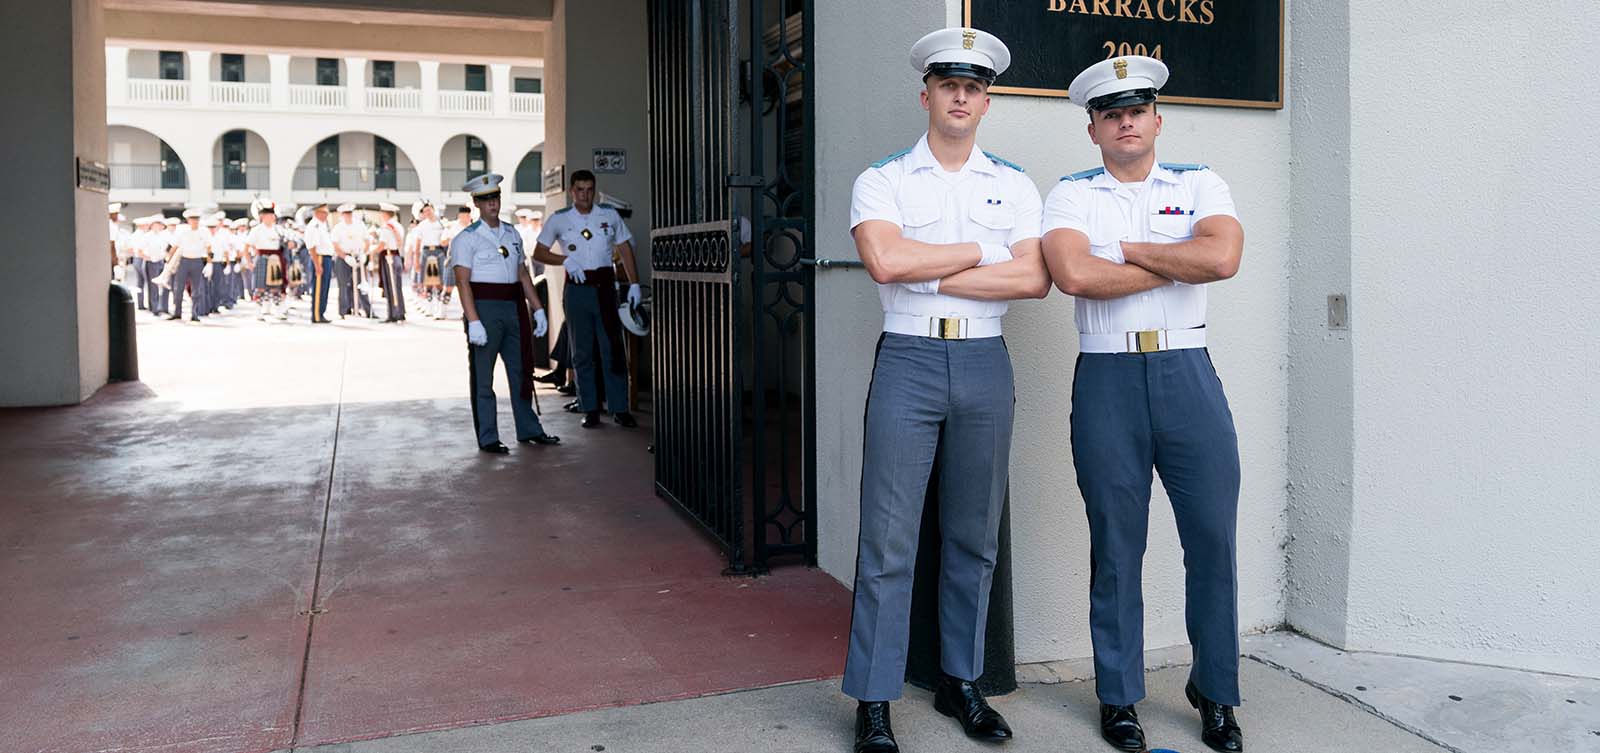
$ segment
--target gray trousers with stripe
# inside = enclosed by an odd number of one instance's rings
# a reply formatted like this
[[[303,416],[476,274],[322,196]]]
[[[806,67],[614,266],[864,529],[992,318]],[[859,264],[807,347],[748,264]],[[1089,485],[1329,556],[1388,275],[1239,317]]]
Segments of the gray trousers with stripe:
[[[938,602],[942,670],[948,674],[972,681],[982,674],[988,600],[998,546],[998,531],[1007,484],[1014,401],[1013,373],[1003,338],[945,340],[885,333],[879,343],[865,415],[860,537],[849,648],[843,684],[844,692],[860,700],[876,701],[900,698],[904,681],[912,590],[922,510],[935,457],[940,467],[940,531],[943,539]]]
[[[529,399],[522,398],[523,383],[520,329],[517,305],[509,300],[476,300],[478,314],[487,336],[487,344],[483,346],[468,345],[469,361],[470,396],[476,437],[480,447],[499,441],[496,399],[493,389],[493,368],[497,357],[501,361],[507,378],[517,439],[526,440],[545,433]]]

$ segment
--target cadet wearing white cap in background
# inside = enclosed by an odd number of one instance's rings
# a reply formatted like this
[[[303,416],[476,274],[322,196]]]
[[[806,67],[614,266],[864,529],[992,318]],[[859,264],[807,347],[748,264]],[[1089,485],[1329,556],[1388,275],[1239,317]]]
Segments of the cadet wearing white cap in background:
[[[380,277],[387,308],[385,322],[396,322],[405,320],[405,305],[403,288],[405,284],[404,257],[400,254],[405,234],[397,219],[398,206],[386,202],[379,205],[382,220],[378,230]]]
[[[187,286],[190,295],[191,311],[191,321],[198,322],[207,311],[206,291],[207,287],[206,275],[209,235],[209,231],[201,228],[202,212],[196,208],[189,208],[183,214],[186,224],[177,228],[170,239],[172,251],[168,258],[168,264],[178,265],[170,277],[170,287],[172,294],[172,312],[168,319],[181,320],[183,311],[183,293]]]
[[[418,256],[418,283],[423,295],[422,307],[426,315],[435,318],[442,318],[443,292],[447,272],[444,236],[445,229],[437,217],[438,208],[431,201],[423,200],[413,205],[413,215],[419,218],[411,233],[410,241],[415,244]]]
[[[303,243],[312,260],[311,269],[312,279],[308,281],[312,294],[310,317],[311,323],[327,323],[326,311],[330,286],[336,264],[334,243],[328,225],[328,204],[320,203],[310,208],[310,219],[300,218],[305,226]],[[342,261],[336,265],[343,265]]]
[[[330,230],[335,249],[334,275],[337,281],[339,298],[338,313],[341,318],[355,314],[358,304],[364,316],[370,316],[370,302],[364,292],[359,289],[356,270],[360,267],[365,241],[365,229],[355,218],[355,204],[347,203],[338,206],[339,222]]]
[[[208,284],[207,290],[208,314],[230,307],[227,295],[229,284],[228,275],[229,257],[232,252],[232,239],[231,224],[225,219],[225,214],[219,212],[207,219],[207,227],[211,233],[207,243],[209,258],[207,274]]]
[[[535,248],[540,230],[539,213],[534,210],[526,208],[516,209],[515,216],[517,220],[516,230],[522,238],[526,248]],[[545,265],[537,260],[530,257],[529,261],[532,275],[536,277],[543,274]]]
[[[1035,185],[1016,165],[978,148],[976,132],[990,105],[988,88],[1010,63],[1009,49],[994,35],[970,28],[949,28],[927,34],[912,47],[911,64],[922,76],[921,104],[928,113],[927,132],[914,146],[874,162],[853,185],[851,231],[860,256],[878,288],[885,315],[866,404],[859,550],[844,691],[859,700],[855,748],[859,753],[897,751],[887,702],[902,696],[918,531],[931,471],[938,457],[941,552],[938,604],[942,671],[934,698],[937,711],[956,718],[969,737],[1000,743],[1013,737],[1007,722],[987,704],[973,682],[983,674],[986,617],[1007,482],[1015,391],[1012,368],[1002,337],[1001,319],[1009,300],[1044,297],[1049,284],[1039,251],[1040,199]]]
[[[1224,753],[1243,751],[1242,735],[1231,709],[1240,703],[1235,548],[1240,470],[1235,429],[1223,389],[1206,350],[1206,284],[1233,277],[1240,265],[1244,236],[1226,183],[1203,165],[1156,162],[1155,143],[1163,128],[1155,97],[1169,75],[1163,62],[1140,55],[1098,61],[1073,80],[1068,95],[1089,113],[1088,136],[1101,152],[1103,165],[1065,177],[1050,193],[1044,209],[1044,252],[1055,285],[1074,296],[1081,351],[1072,388],[1071,435],[1073,460],[1089,523],[1091,539],[1090,623],[1103,737],[1115,747],[1139,751],[1146,742],[1133,705],[1145,696],[1141,564],[1145,552],[1153,468],[1159,474],[1173,505],[1186,570],[1186,625],[1195,656],[1185,694],[1202,715],[1202,742]]]
[[[269,200],[258,200],[252,204],[251,213],[259,222],[245,237],[246,255],[253,260],[254,292],[258,306],[258,319],[264,320],[270,316],[280,320],[287,319],[285,296],[289,265],[285,252],[288,242],[277,221],[277,206]]]
[[[481,218],[452,238],[451,255],[460,289],[464,326],[469,344],[469,376],[473,417],[478,446],[482,452],[505,454],[510,450],[499,440],[496,403],[493,388],[493,368],[497,356],[503,364],[509,387],[518,442],[530,444],[558,445],[560,439],[545,432],[533,407],[532,338],[545,336],[549,323],[525,265],[525,250],[520,237],[499,219],[501,175],[491,173],[472,178],[463,187],[479,210]]]

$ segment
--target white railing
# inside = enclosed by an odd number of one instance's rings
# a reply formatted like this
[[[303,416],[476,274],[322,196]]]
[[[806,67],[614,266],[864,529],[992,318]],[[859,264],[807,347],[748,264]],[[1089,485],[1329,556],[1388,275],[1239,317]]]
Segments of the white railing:
[[[323,109],[341,109],[346,107],[346,88],[342,86],[328,86],[291,84],[289,88],[290,106]]]
[[[211,82],[210,87],[211,102],[218,105],[233,106],[265,107],[271,105],[271,85],[263,83],[223,82]]]
[[[492,98],[490,93],[474,91],[439,91],[439,112],[450,114],[489,114],[492,110]]]
[[[128,79],[128,99],[130,104],[187,104],[190,100],[190,86],[187,80],[139,79]]]
[[[536,93],[511,93],[510,98],[510,111],[512,115],[539,117],[544,116],[544,98],[542,94]]]
[[[395,112],[421,112],[421,93],[419,89],[368,88],[366,92],[366,106],[369,111]]]

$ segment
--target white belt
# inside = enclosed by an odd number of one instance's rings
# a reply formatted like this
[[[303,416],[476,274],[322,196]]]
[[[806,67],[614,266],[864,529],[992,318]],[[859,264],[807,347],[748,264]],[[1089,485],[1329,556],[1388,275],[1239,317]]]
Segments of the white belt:
[[[1106,334],[1094,334],[1080,333],[1080,353],[1143,353],[1205,347],[1205,327],[1198,328],[1175,330],[1148,330]]]
[[[945,339],[968,339],[996,337],[1001,335],[1001,317],[979,318],[943,317],[885,313],[883,331],[897,334]]]

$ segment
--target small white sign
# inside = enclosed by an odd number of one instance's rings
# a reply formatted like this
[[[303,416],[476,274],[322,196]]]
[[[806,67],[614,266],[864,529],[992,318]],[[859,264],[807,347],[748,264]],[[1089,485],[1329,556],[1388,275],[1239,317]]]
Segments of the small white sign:
[[[593,152],[593,170],[597,173],[625,173],[627,169],[626,164],[626,149],[596,148]]]

